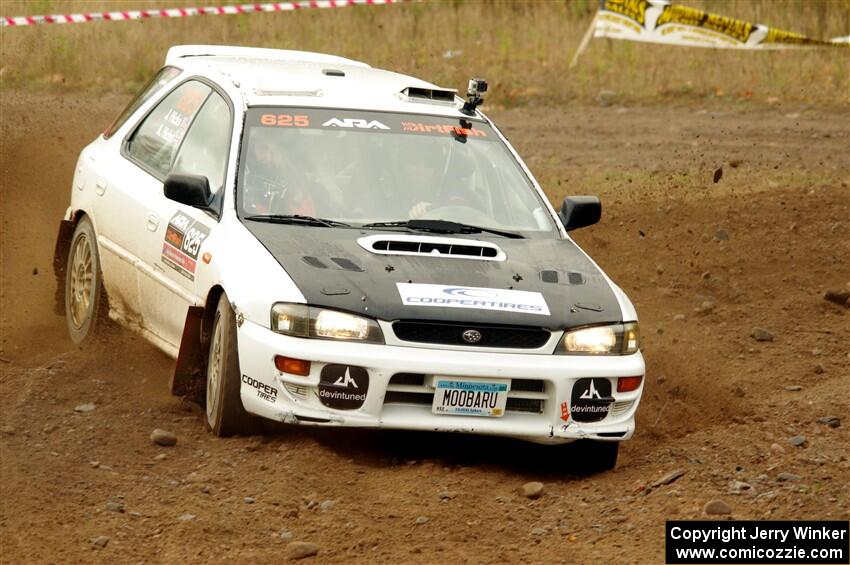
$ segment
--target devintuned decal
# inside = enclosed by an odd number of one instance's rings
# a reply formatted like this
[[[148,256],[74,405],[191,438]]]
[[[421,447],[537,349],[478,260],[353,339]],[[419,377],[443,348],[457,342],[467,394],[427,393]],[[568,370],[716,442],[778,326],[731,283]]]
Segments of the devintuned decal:
[[[194,275],[196,268],[199,250],[205,239],[209,234],[209,229],[200,222],[181,212],[177,212],[171,219],[166,229],[161,258],[163,262],[176,270],[190,280],[194,280]]]
[[[396,283],[403,304],[407,306],[439,307],[456,308],[480,309],[541,315],[549,315],[550,312],[542,294],[538,292],[488,288],[436,285],[438,284]]]
[[[608,414],[614,400],[611,394],[612,387],[609,378],[583,378],[576,381],[572,389],[571,400],[569,412],[575,422],[595,422],[603,420]]]
[[[274,403],[276,402],[278,393],[277,389],[271,386],[243,374],[241,379],[243,383],[256,390],[258,397],[269,402]]]
[[[333,409],[346,410],[358,409],[364,404],[369,386],[369,376],[367,371],[361,367],[331,364],[324,367],[321,372],[318,390],[319,398],[323,405]]]

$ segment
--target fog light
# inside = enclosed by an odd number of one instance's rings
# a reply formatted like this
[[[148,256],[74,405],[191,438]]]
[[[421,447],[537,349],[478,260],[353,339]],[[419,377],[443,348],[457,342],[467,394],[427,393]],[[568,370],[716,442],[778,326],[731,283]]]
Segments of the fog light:
[[[275,367],[282,372],[302,376],[308,376],[310,372],[311,362],[309,361],[291,358],[277,355],[279,356],[275,356]]]
[[[621,393],[634,391],[640,387],[642,380],[643,376],[633,376],[631,377],[619,377],[617,383],[617,392]]]

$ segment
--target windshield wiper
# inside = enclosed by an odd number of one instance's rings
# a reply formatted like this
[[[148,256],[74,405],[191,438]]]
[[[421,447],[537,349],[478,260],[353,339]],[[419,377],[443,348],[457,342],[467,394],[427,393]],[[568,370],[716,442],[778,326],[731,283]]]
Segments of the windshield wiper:
[[[366,228],[384,228],[399,227],[406,228],[417,231],[424,231],[436,233],[455,234],[490,233],[508,238],[521,239],[525,237],[518,233],[444,220],[414,219],[416,220],[403,220],[397,221],[377,222],[365,224],[359,227]]]
[[[257,215],[246,216],[244,219],[253,221],[274,223],[287,224],[298,224],[325,227],[351,227],[346,223],[333,220],[304,215],[261,214]]]

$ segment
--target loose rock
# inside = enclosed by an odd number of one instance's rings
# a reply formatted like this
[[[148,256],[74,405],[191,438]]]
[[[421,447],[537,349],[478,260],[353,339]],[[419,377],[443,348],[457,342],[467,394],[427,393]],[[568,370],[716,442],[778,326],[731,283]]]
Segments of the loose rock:
[[[756,328],[751,332],[751,337],[760,342],[770,342],[774,341],[774,336],[768,331],[764,329],[760,328]]]
[[[423,525],[429,521],[429,518],[426,516],[420,516],[415,519],[415,524],[419,525]]]
[[[685,469],[677,469],[672,471],[661,477],[649,485],[649,490],[657,488],[661,486],[670,484],[678,479],[686,473]]]
[[[807,440],[805,436],[798,435],[790,438],[789,443],[796,447],[803,447],[807,444]]]
[[[840,425],[840,418],[833,416],[827,416],[817,419],[817,423],[821,424],[826,425],[831,428],[838,428]]]
[[[770,447],[771,451],[777,454],[784,454],[785,450],[781,445],[777,443],[773,443]]]
[[[319,552],[319,546],[313,543],[297,541],[293,541],[287,545],[286,554],[288,560],[297,560],[317,555]]]
[[[826,300],[842,306],[850,306],[850,291],[838,291],[830,290],[825,293],[824,298]]]
[[[784,387],[786,391],[792,391],[794,392],[802,390],[802,387],[799,385],[790,385]]]
[[[333,509],[337,502],[334,500],[324,500],[320,505],[320,510],[323,511],[328,511],[332,509]]]
[[[96,405],[93,403],[86,403],[75,406],[74,411],[78,413],[87,413],[92,411],[96,409]]]
[[[714,238],[718,241],[725,241],[729,240],[729,236],[727,231],[722,229],[719,229],[715,234]]]
[[[178,522],[179,521],[189,521],[194,520],[196,516],[192,514],[188,513],[185,513],[177,517]]]
[[[546,528],[542,527],[536,527],[532,529],[531,534],[538,537],[547,535],[548,534],[548,530]]]
[[[823,374],[825,371],[824,365],[819,363],[815,365],[814,369],[814,373],[817,374]]]
[[[448,500],[452,499],[456,497],[456,493],[451,491],[443,491],[438,494],[440,500]]]
[[[155,429],[151,434],[150,438],[153,444],[168,447],[176,445],[177,441],[177,436],[172,433],[165,430],[159,429]]]
[[[118,502],[109,502],[106,504],[106,508],[108,511],[122,513],[124,512],[124,505]]]
[[[109,542],[110,538],[106,536],[98,536],[90,540],[93,545],[98,548],[105,548]]]
[[[544,488],[544,483],[537,481],[533,481],[525,484],[521,487],[521,494],[527,498],[531,499],[535,499],[540,498],[543,492]]]
[[[254,498],[250,497],[245,497],[242,501],[246,504],[253,504],[256,502]]]
[[[729,489],[730,493],[735,494],[740,494],[746,491],[752,490],[752,485],[743,481],[734,480],[730,482]]]
[[[800,480],[801,478],[800,476],[789,472],[780,472],[777,476],[777,481],[781,482],[794,481]]]
[[[727,503],[720,499],[716,499],[711,501],[707,503],[704,509],[705,514],[710,515],[727,515],[732,513],[732,509]]]

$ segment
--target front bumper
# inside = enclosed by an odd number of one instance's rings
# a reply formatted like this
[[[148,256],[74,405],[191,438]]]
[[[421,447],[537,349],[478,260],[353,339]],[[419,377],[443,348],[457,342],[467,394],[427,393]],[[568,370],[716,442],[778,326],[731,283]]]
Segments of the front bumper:
[[[625,356],[566,356],[495,352],[472,348],[463,351],[298,338],[281,335],[248,320],[237,329],[240,365],[242,376],[241,398],[246,410],[256,415],[287,423],[459,432],[513,437],[541,443],[561,443],[582,439],[614,441],[628,439],[634,431],[634,416],[644,387],[625,393],[616,392],[616,377],[644,376],[645,366],[641,353]],[[529,381],[511,387],[508,410],[499,418],[433,414],[427,398],[434,375],[462,377],[485,377]],[[320,373],[327,363],[365,368],[369,376],[368,392],[362,406],[354,410],[335,410],[322,404],[318,392]],[[591,423],[576,422],[573,417],[562,418],[562,403],[569,405],[574,385],[579,378],[610,378],[614,400],[605,419]],[[275,366],[274,359],[278,355],[312,361],[310,375],[300,376],[282,373]],[[418,384],[398,384],[398,375],[417,375]],[[513,404],[522,408],[511,410],[511,398],[517,398]],[[404,401],[399,398],[417,398],[417,402]],[[522,392],[537,387],[536,392]]]

